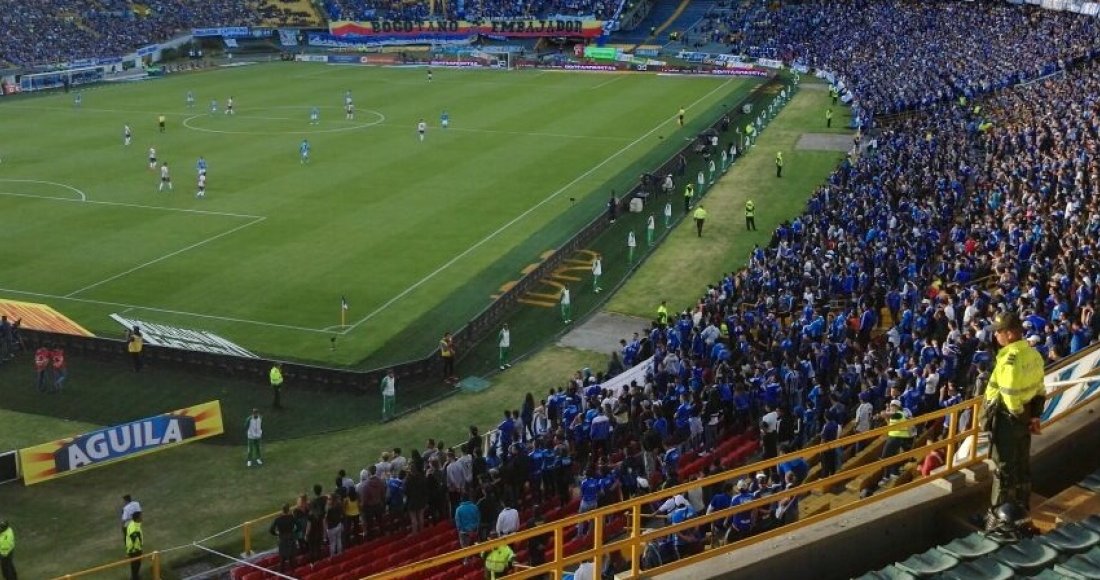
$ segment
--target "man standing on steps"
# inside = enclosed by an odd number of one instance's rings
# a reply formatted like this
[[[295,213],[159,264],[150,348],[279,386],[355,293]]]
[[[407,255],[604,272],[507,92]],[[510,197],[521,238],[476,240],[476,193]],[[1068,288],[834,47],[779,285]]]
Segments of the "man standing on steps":
[[[380,382],[380,389],[383,402],[382,411],[382,422],[394,419],[396,379],[394,369],[390,368]]]
[[[755,204],[753,200],[750,199],[746,201],[745,208],[746,229],[749,231],[756,231],[755,218]]]
[[[282,409],[281,400],[281,391],[284,381],[282,373],[282,364],[278,362],[275,362],[269,373],[269,381],[273,391],[273,409]]]
[[[509,363],[510,349],[510,330],[508,325],[506,322],[501,329],[498,336],[499,356],[499,370],[504,370],[511,367]],[[595,291],[599,291],[598,286]]]
[[[701,203],[696,209],[693,215],[697,229],[697,237],[701,237],[704,225],[705,220],[707,216],[707,212]]]
[[[781,151],[776,154],[775,162],[777,173],[776,172],[777,178],[782,178],[782,171],[784,162]]]
[[[262,429],[262,418],[259,413],[258,409],[254,408],[251,415],[246,419],[247,453],[246,466],[251,467],[254,460],[258,466],[263,465],[261,449]]]
[[[1001,347],[996,356],[996,361],[984,394],[982,429],[991,433],[991,457],[996,463],[996,472],[992,489],[991,513],[1004,504],[1013,505],[1027,513],[1031,493],[1030,448],[1032,435],[1040,434],[1040,421],[1045,402],[1045,394],[1043,382],[1044,366],[1042,357],[1023,337],[1023,324],[1016,313],[1007,312],[997,315],[994,322],[994,336]],[[996,528],[996,518],[990,518],[986,528]]]
[[[832,108],[828,108],[826,112],[825,119],[826,117],[826,124],[827,128],[831,128],[831,124],[833,116]]]
[[[672,215],[672,206],[670,201],[665,203],[664,212],[664,225],[666,229],[670,229],[671,225],[670,226]]]
[[[599,254],[596,253],[591,267],[593,276],[593,289],[594,293],[599,293],[602,289],[600,285],[600,279],[602,275],[602,260]]]
[[[655,217],[652,213],[647,219],[647,231],[646,229],[647,245],[648,247],[652,247],[654,245],[655,237]]]
[[[628,233],[627,241],[628,251],[628,265],[633,264],[634,258],[634,254],[636,246],[636,237],[634,232],[631,229]]]
[[[684,194],[684,210],[686,214],[690,209],[691,204],[695,189],[693,183],[689,183],[685,185]]]
[[[564,324],[569,324],[572,322],[571,317],[571,299],[570,292],[568,287],[563,287],[560,297],[560,304],[562,319]]]

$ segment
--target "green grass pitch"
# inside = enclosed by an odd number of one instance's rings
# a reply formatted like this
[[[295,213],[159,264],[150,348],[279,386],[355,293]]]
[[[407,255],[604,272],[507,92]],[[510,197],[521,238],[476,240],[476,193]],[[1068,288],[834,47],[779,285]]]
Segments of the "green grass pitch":
[[[123,329],[107,316],[121,311],[134,318],[212,331],[264,355],[345,366],[382,364],[426,355],[442,331],[459,327],[489,304],[491,294],[602,211],[611,187],[625,190],[647,164],[667,158],[692,134],[749,91],[756,80],[526,71],[437,70],[430,85],[423,69],[339,67],[304,63],[274,63],[87,89],[78,108],[71,93],[0,100],[0,133],[9,136],[0,147],[0,213],[8,217],[0,238],[0,297],[50,304],[99,335],[119,335]],[[159,174],[146,164],[150,146],[170,168],[175,190],[158,193]],[[209,164],[206,199],[196,199],[196,161],[203,155]],[[350,89],[356,108],[355,120],[344,119],[343,98]],[[298,145],[308,138],[313,155],[309,165],[300,163]],[[673,116],[680,105],[688,109],[688,127],[678,127]],[[410,327],[423,328],[423,340],[394,337]],[[348,299],[347,326],[340,327],[340,296]],[[422,118],[429,124],[424,143],[417,139],[416,124]],[[133,127],[133,145],[123,146],[123,125]],[[320,125],[309,125],[310,108],[320,109]],[[228,97],[234,97],[236,115],[223,114]],[[440,128],[441,111],[450,112],[451,128]],[[193,111],[184,104],[189,89],[197,97]],[[167,116],[167,132],[158,133],[156,119]],[[210,100],[218,100],[218,113],[210,114]],[[341,348],[329,350],[334,335]]]

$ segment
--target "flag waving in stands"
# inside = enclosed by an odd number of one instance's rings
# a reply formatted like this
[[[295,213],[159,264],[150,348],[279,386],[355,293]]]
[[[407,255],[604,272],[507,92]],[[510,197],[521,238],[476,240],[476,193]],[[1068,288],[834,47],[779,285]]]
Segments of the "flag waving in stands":
[[[345,296],[341,296],[340,311],[340,320],[341,326],[346,326],[346,314],[349,308],[349,305],[347,301]]]

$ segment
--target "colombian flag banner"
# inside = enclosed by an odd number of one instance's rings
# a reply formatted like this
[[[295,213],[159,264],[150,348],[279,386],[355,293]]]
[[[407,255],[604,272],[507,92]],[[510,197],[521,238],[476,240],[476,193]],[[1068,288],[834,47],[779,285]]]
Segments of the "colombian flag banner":
[[[482,35],[504,37],[572,37],[597,38],[603,33],[604,21],[574,18],[557,19],[505,19],[476,22],[457,20],[384,20],[362,21],[334,21],[330,23],[330,34],[334,36],[399,38],[406,37],[429,37],[436,35],[441,37]]]
[[[100,430],[23,449],[19,451],[24,484],[31,485],[77,472],[222,434],[224,430],[219,401],[212,401],[148,418]]]

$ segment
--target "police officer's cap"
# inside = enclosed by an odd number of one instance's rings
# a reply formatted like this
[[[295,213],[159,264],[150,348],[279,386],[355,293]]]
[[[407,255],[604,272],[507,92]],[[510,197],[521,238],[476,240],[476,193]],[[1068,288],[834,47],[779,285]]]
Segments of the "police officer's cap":
[[[1023,326],[1019,316],[1013,312],[1004,312],[996,315],[994,322],[994,328],[997,331],[1012,330],[1022,330]]]

